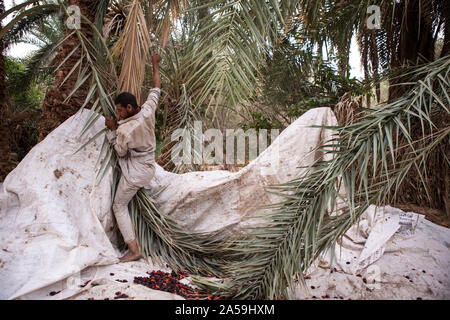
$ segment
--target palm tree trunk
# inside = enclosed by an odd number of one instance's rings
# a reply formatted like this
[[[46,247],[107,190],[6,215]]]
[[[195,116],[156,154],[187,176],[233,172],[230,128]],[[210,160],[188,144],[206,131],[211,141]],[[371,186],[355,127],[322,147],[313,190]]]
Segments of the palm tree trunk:
[[[435,44],[436,38],[433,37],[433,29],[432,22],[426,14],[421,9],[423,5],[422,0],[412,0],[408,2],[402,2],[395,7],[396,23],[402,26],[400,30],[399,44],[390,66],[392,68],[400,67],[405,64],[415,65],[419,62],[418,59],[423,59],[426,61],[434,61]],[[408,78],[400,77],[390,81],[389,94],[390,101],[401,96],[410,88],[407,86],[398,86],[399,83],[408,82]],[[404,10],[406,10],[406,18],[404,15]]]
[[[80,58],[82,52],[80,48],[55,72],[54,86],[47,91],[42,108],[42,114],[39,125],[39,141],[42,141],[46,136],[63,122],[78,111],[83,104],[89,90],[89,85],[86,81],[66,103],[65,100],[74,88],[77,80],[79,68],[74,72],[70,76],[62,86],[63,81]],[[75,33],[65,41],[60,47],[54,63],[55,66],[60,65],[79,43],[78,37]],[[91,21],[95,21],[95,1],[85,0],[69,0],[68,5],[77,5],[80,9],[81,13]],[[92,39],[93,32],[90,26],[81,20],[81,31],[88,39]],[[64,35],[65,38],[74,30],[66,28]]]
[[[376,31],[362,27],[359,36],[359,41],[361,48],[362,61],[366,78],[368,78],[371,70],[373,77],[377,75],[376,71],[379,66],[379,53],[382,49],[386,51],[385,63],[389,65],[389,69],[401,68],[405,65],[415,65],[435,60],[435,45],[438,33],[434,30],[437,25],[444,24],[444,43],[441,56],[450,53],[450,1],[442,1],[440,9],[441,14],[439,20],[431,14],[430,8],[426,6],[429,1],[421,0],[409,0],[407,1],[398,1],[394,4],[385,4],[386,17],[383,21],[383,27],[385,35],[384,46],[377,42]],[[418,207],[436,209],[440,211],[442,217],[450,217],[449,184],[450,170],[447,170],[447,161],[449,150],[448,141],[444,141],[428,155],[423,167],[417,172],[416,168],[412,168],[405,177],[402,184],[392,190],[390,204],[403,206],[412,205],[416,207],[407,209],[418,212]],[[414,76],[408,75],[394,78],[389,80],[389,101],[395,100],[411,89],[411,86],[398,84],[416,82]],[[420,141],[422,137],[422,122],[412,120],[410,133],[412,141]],[[434,115],[432,119],[438,130],[445,128],[450,120],[446,111],[438,115]],[[400,160],[406,158],[411,149],[403,148]],[[426,189],[419,177],[419,173],[426,176]],[[378,85],[376,89],[378,103],[380,100],[380,89]],[[404,139],[396,142],[407,145],[408,141]],[[396,139],[394,133],[392,138]]]
[[[444,31],[443,48],[441,53],[441,57],[450,54],[450,3],[447,1],[443,1],[443,15]]]
[[[416,168],[412,168],[405,177],[403,183],[390,194],[394,197],[393,204],[405,206],[405,209],[418,211],[420,207],[436,209],[441,212],[439,219],[448,219],[444,224],[450,223],[450,212],[448,180],[450,175],[447,162],[449,149],[448,141],[444,141],[428,155],[420,172],[426,176],[426,188],[422,183]],[[435,57],[435,46],[436,38],[433,34],[433,27],[432,22],[423,9],[424,2],[420,0],[412,0],[408,2],[401,2],[400,5],[406,5],[406,18],[403,20],[403,7],[397,6],[396,18],[399,24],[403,21],[399,39],[399,44],[394,58],[390,66],[391,68],[400,67],[404,64],[414,65],[420,63],[419,58],[428,61],[433,61]],[[410,76],[396,78],[390,81],[389,94],[389,99],[395,99],[403,95],[410,87],[405,85],[397,86],[397,84],[411,81]],[[448,124],[450,119],[446,112],[442,112],[432,117],[433,123],[437,126],[437,130],[445,128]],[[411,123],[411,139],[418,142],[423,138],[420,121]],[[444,28],[444,38],[448,28],[447,23]],[[447,50],[444,43],[443,51]],[[405,154],[410,149],[404,149]],[[417,206],[411,209],[410,205]],[[437,220],[434,222],[443,223]]]
[[[340,75],[344,78],[348,78],[349,76],[349,72],[348,72],[350,48],[351,40],[347,40],[346,44],[338,46],[338,70]]]
[[[11,161],[10,138],[10,133],[8,129],[7,122],[7,118],[9,107],[9,98],[7,90],[6,79],[6,71],[5,69],[3,52],[4,50],[4,43],[0,37],[0,181],[3,181],[7,174],[14,168],[15,164]],[[4,1],[0,0],[0,15],[5,11],[4,5]],[[1,22],[0,24],[0,31],[1,29]]]

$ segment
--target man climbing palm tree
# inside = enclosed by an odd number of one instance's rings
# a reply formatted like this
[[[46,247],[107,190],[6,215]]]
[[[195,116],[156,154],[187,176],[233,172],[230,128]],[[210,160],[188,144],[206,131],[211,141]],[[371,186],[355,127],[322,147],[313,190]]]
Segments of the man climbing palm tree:
[[[152,56],[153,70],[153,86],[146,101],[140,108],[137,104],[136,98],[133,94],[126,92],[119,94],[115,100],[118,123],[112,118],[105,118],[105,125],[111,130],[107,135],[108,139],[115,149],[119,157],[119,164],[122,172],[113,205],[113,210],[120,230],[130,250],[119,260],[122,262],[133,261],[141,258],[141,253],[137,243],[128,210],[128,203],[140,188],[149,184],[154,175],[155,169],[155,158],[154,153],[156,144],[155,133],[155,111],[157,107],[160,94],[160,86],[159,63],[161,59],[158,53]]]

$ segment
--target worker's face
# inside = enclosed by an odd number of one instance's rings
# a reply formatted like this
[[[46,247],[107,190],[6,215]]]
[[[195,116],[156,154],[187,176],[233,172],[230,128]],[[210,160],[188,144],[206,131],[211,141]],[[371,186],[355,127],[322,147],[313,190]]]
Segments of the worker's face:
[[[122,120],[128,118],[132,113],[133,107],[129,104],[126,108],[124,107],[120,104],[116,104],[116,115],[118,119]]]

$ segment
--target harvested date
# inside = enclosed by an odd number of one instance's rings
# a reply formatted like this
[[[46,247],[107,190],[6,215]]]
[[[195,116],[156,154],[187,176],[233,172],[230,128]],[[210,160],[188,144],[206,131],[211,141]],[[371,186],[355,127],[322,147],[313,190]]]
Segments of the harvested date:
[[[117,282],[126,283],[128,282],[126,279],[120,280],[121,279],[116,279]]]
[[[78,286],[80,287],[84,287],[88,284],[90,284],[88,283],[92,280],[89,280],[87,281],[83,284]]]
[[[219,297],[213,296],[205,297],[201,297],[197,291],[191,287],[179,282],[183,279],[188,275],[182,271],[168,273],[161,271],[153,271],[148,273],[147,271],[148,277],[134,277],[134,283],[140,284],[145,286],[151,289],[163,291],[176,294],[181,296],[188,300],[191,299],[207,298],[209,300],[219,300]]]
[[[125,294],[120,292],[116,292],[115,295],[117,295],[113,298],[115,299],[128,298],[129,296]]]

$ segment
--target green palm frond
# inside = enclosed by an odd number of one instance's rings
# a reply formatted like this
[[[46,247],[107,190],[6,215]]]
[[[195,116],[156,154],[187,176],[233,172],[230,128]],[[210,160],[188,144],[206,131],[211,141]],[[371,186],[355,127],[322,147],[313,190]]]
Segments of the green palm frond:
[[[171,120],[174,124],[167,133],[165,143],[168,144],[172,142],[172,133],[177,129],[181,129],[183,132],[183,139],[191,139],[192,136],[195,141],[189,141],[195,145],[199,145],[202,143],[199,136],[195,133],[194,124],[197,118],[193,110],[195,109],[191,99],[187,94],[185,85],[183,83],[182,88],[182,92],[177,104],[175,107],[176,111],[172,115]],[[172,172],[178,173],[182,173],[194,171],[198,169],[198,165],[202,158],[202,155],[197,152],[196,148],[193,148],[193,154],[189,155],[192,157],[191,161],[184,161],[175,165]],[[172,157],[172,154],[180,154],[183,144],[180,143],[175,146],[162,153],[160,157],[163,163],[168,163]]]
[[[87,131],[99,118],[102,114],[110,117],[115,115],[115,108],[112,95],[116,90],[118,82],[118,77],[116,73],[116,67],[108,47],[99,31],[94,24],[88,18],[81,14],[81,18],[94,32],[94,40],[89,40],[80,30],[75,29],[60,41],[63,42],[74,34],[78,37],[79,45],[74,48],[56,68],[57,71],[77,50],[81,50],[81,55],[61,84],[62,85],[71,74],[78,71],[78,79],[72,91],[66,99],[66,101],[86,82],[90,83],[90,89],[81,110],[91,101],[93,101],[92,108],[88,111],[89,115],[84,125],[80,130],[79,134],[81,138]],[[98,171],[98,179],[97,184],[101,181],[111,167],[117,165],[117,157],[111,148],[105,135],[97,163],[103,163]],[[95,140],[102,132],[98,132],[79,148],[79,150],[83,148]],[[60,6],[68,16],[67,8],[61,0],[58,0]]]
[[[193,102],[195,95],[201,88],[201,84],[196,87],[186,87],[185,80],[201,66],[193,65],[192,62],[195,43],[191,42],[187,35],[191,32],[182,28],[182,33],[176,39],[172,39],[172,43],[162,52],[164,63],[161,69],[161,74],[165,81],[167,89],[165,91],[167,95],[167,99],[165,99],[164,118],[162,134],[165,138],[164,145],[168,146],[172,143],[171,138],[173,132],[177,129],[186,130],[187,136],[195,139],[199,138],[193,132],[194,123],[197,119],[197,107]],[[189,165],[176,165],[172,171],[177,173],[191,171],[195,171],[197,168],[196,163]],[[159,158],[163,164],[171,164],[171,160],[172,148],[165,148]],[[201,159],[201,155],[194,154],[194,157]]]
[[[48,19],[51,15],[57,15],[60,11],[59,6],[53,6],[51,7],[43,7],[42,10],[34,11],[28,15],[22,18],[13,25],[11,27],[3,36],[4,43],[8,46],[21,42],[25,35],[37,27]]]
[[[27,62],[22,78],[21,82],[24,88],[28,87],[37,79],[44,79],[50,76],[54,70],[54,68],[50,67],[49,64],[53,59],[56,55],[57,49],[58,48],[57,43],[50,43],[43,46],[35,52],[33,54]]]
[[[16,5],[5,11],[0,14],[0,21],[1,21],[11,14],[16,13],[20,10],[25,10],[23,9],[31,5],[35,5],[37,3],[42,1],[40,0],[29,0],[27,1],[23,1],[25,2]]]
[[[129,205],[130,212],[135,228],[137,240],[145,256],[151,257],[154,262],[166,263],[174,270],[186,270],[191,273],[205,275],[209,276],[214,275],[228,275],[227,267],[229,262],[233,260],[232,249],[233,245],[227,233],[221,232],[206,233],[189,231],[182,228],[175,220],[159,211],[154,201],[147,192],[142,189],[140,189]]]
[[[177,128],[192,127],[192,121],[181,121],[187,114],[182,106],[187,106],[186,101],[197,109],[194,111],[209,115],[213,121],[218,107],[231,111],[240,108],[246,108],[244,101],[248,101],[258,90],[258,76],[264,64],[270,45],[278,41],[278,30],[284,26],[284,18],[294,11],[295,6],[290,7],[286,4],[296,1],[272,1],[268,2],[254,1],[196,1],[193,7],[187,9],[183,12],[182,19],[188,19],[192,24],[182,23],[172,35],[172,44],[168,46],[164,52],[164,65],[161,71],[168,84],[170,91],[168,95],[176,104],[165,106],[164,123],[164,130],[167,121],[170,121],[168,136]],[[166,17],[171,14],[166,10],[180,12],[180,9],[174,10],[169,10],[169,4],[164,5],[162,0],[160,8],[166,8],[165,14],[156,14],[156,17],[161,16]],[[168,158],[173,150],[166,144],[162,158]],[[188,100],[182,95],[185,89]]]
[[[28,35],[24,36],[22,39],[23,42],[33,44],[40,47],[46,44],[54,43],[58,43],[64,33],[64,29],[65,25],[64,20],[64,16],[61,11],[61,13],[50,17],[42,23],[38,25],[36,29],[30,30]]]
[[[0,30],[0,38],[3,38],[9,32],[14,28],[15,28],[19,31],[26,29],[31,23],[38,21],[42,21],[42,19],[52,14],[56,14],[60,8],[57,4],[49,3],[45,3],[45,4],[33,6],[32,8],[21,11],[16,11],[18,10],[18,6],[12,8],[17,14],[11,21]],[[10,38],[13,39],[13,35],[10,34]],[[6,12],[3,16],[7,16]],[[9,9],[7,12],[11,13]]]
[[[97,28],[97,29],[101,30],[103,26],[105,17],[108,11],[108,8],[112,1],[113,0],[98,0],[97,2],[96,9],[95,24]]]
[[[90,81],[92,85],[85,102],[85,106],[94,96],[99,108],[93,112],[101,110],[103,114],[109,116],[115,115],[115,109],[111,95],[116,89],[118,77],[117,78],[116,69],[112,56],[106,43],[102,40],[100,46],[96,46],[93,41],[89,40],[80,30],[74,29],[65,39],[69,38],[72,34],[76,34],[79,40],[80,44],[69,53],[56,69],[56,70],[62,65],[74,54],[76,50],[81,49],[82,52],[81,57],[69,73],[69,75],[78,70],[78,81],[73,89],[72,94],[85,82]],[[94,32],[96,39],[103,39],[100,32],[92,22],[81,13],[81,18]],[[58,0],[61,7],[67,13],[67,8],[61,0]],[[70,99],[70,94],[66,99]]]
[[[247,235],[235,243],[241,248],[235,253],[245,258],[229,265],[231,275],[225,283],[212,282],[201,278],[195,278],[197,284],[213,294],[230,296],[228,292],[233,292],[232,298],[247,299],[276,298],[288,296],[287,288],[292,284],[295,275],[304,283],[304,274],[320,254],[329,249],[333,250],[335,245],[348,229],[355,224],[370,204],[381,205],[385,204],[390,191],[400,185],[404,177],[410,170],[417,169],[421,180],[420,168],[429,153],[440,145],[450,143],[450,124],[438,129],[432,119],[443,117],[450,118],[450,55],[439,60],[415,69],[414,74],[419,79],[408,93],[399,99],[377,109],[368,109],[360,121],[348,126],[328,128],[336,130],[336,137],[318,148],[334,158],[330,160],[321,160],[311,166],[299,177],[285,184],[271,187],[269,191],[283,196],[285,200],[271,206],[273,212],[258,219],[266,222],[247,231]],[[412,121],[422,123],[422,139],[413,142],[409,133]],[[397,143],[402,136],[407,142],[404,146]],[[338,215],[329,215],[335,208],[340,210]],[[407,155],[397,162],[398,153]]]
[[[48,17],[33,29],[28,31],[28,35],[23,37],[17,41],[34,45],[39,48],[31,54],[26,60],[25,70],[21,78],[21,82],[24,88],[28,87],[35,81],[40,81],[45,82],[50,78],[53,73],[55,68],[52,64],[62,40],[64,36],[64,23],[61,15],[57,15]]]
[[[206,22],[201,29],[196,32],[201,42],[194,53],[192,64],[201,63],[201,67],[186,80],[186,86],[195,87],[200,83],[204,84],[195,99],[195,105],[201,105],[205,103],[210,107],[214,106],[214,111],[218,106],[227,107],[234,107],[245,101],[255,93],[257,85],[257,76],[267,53],[267,48],[278,40],[278,33],[285,23],[284,19],[292,13],[291,11],[283,15],[280,9],[278,1],[230,1],[222,0],[207,4],[212,10],[208,17],[203,18]],[[198,10],[199,7],[188,9],[190,10]],[[293,1],[282,1],[288,3]]]

